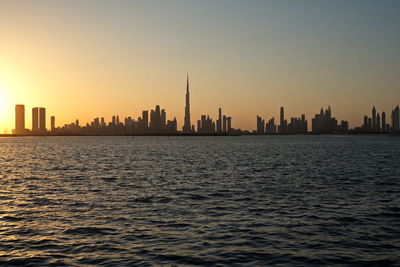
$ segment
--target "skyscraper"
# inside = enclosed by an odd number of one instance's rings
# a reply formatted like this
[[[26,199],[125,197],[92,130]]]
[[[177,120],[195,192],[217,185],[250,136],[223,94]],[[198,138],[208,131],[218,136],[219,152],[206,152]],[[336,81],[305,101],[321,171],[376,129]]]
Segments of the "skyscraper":
[[[189,79],[187,74],[187,78],[186,95],[186,99],[185,112],[184,121],[183,132],[186,133],[190,133],[191,131],[190,113],[190,104],[189,87]]]
[[[227,132],[230,133],[232,132],[232,126],[231,121],[232,123],[232,119],[229,115],[227,118]]]
[[[381,114],[377,113],[376,118],[376,123],[375,132],[381,132],[380,124],[381,122],[380,115]]]
[[[384,111],[383,111],[381,116],[382,124],[382,132],[386,132],[386,115]]]
[[[39,131],[42,133],[46,132],[46,112],[45,108],[39,108]]]
[[[265,123],[264,119],[263,119],[259,116],[257,114],[256,121],[257,128],[256,132],[260,134],[263,134],[264,132],[265,127]]]
[[[363,126],[364,130],[369,130],[368,127],[368,117],[366,114],[363,119],[364,119],[364,121]]]
[[[223,115],[223,133],[226,133],[227,131],[227,119],[226,115]]]
[[[161,112],[161,130],[164,130],[165,129],[167,120],[166,119],[166,113],[165,109],[162,109]]]
[[[376,111],[375,106],[373,106],[372,113],[372,130],[374,133],[377,129]]]
[[[219,113],[217,123],[217,133],[221,133],[222,131],[222,110],[220,106],[219,108]]]
[[[41,134],[45,133],[46,131],[46,112],[45,108],[41,107],[36,107],[32,109],[32,132],[36,134],[40,133]]]
[[[142,118],[144,130],[148,128],[149,120],[148,111],[142,111]]]
[[[18,105],[18,103],[15,107],[15,132],[13,132],[17,135],[20,135],[25,133],[25,110],[24,105]]]
[[[280,124],[278,128],[278,132],[281,133],[287,133],[287,122],[284,117],[284,107],[281,107],[280,110]]]
[[[51,132],[54,132],[55,130],[55,116],[51,116]]]
[[[392,112],[392,132],[396,133],[400,131],[399,124],[400,123],[399,118],[400,112],[398,104],[395,109]]]
[[[39,109],[40,108],[36,107],[32,109],[32,131],[33,133],[37,133],[39,128],[39,122],[38,124],[39,118]]]

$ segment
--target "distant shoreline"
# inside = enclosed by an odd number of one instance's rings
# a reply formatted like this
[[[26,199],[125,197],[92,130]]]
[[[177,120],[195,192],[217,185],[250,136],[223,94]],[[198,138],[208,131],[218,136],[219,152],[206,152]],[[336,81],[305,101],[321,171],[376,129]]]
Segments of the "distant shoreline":
[[[116,136],[125,137],[129,136],[133,137],[138,136],[136,137],[145,136],[163,136],[172,137],[179,136],[183,137],[186,136],[190,137],[194,136],[199,137],[211,136],[215,137],[228,136],[396,136],[398,135],[393,135],[389,133],[326,133],[316,134],[312,133],[288,134],[282,134],[278,133],[272,134],[245,133],[241,134],[197,134],[199,133],[189,134],[178,133],[176,134],[144,134],[122,135],[87,135],[71,134],[59,135],[55,134],[39,135],[26,135],[4,134],[0,134],[0,137],[53,137],[86,136],[90,137],[109,136]]]

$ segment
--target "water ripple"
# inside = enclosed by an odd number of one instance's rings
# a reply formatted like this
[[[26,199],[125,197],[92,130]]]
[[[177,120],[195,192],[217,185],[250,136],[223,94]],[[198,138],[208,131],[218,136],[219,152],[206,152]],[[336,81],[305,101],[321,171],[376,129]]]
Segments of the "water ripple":
[[[311,266],[331,265],[346,266],[359,265],[394,266],[400,263],[400,184],[400,143],[398,139],[375,136],[364,137],[304,136],[256,136],[252,137],[69,137],[41,138],[0,138],[0,266],[142,266],[165,265],[236,266],[268,266],[272,265]]]

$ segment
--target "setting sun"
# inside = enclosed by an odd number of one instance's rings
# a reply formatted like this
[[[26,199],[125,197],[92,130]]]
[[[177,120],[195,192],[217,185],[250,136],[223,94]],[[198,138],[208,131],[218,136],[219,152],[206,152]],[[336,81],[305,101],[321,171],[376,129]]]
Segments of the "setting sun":
[[[11,132],[11,129],[8,129],[12,124],[12,106],[8,91],[6,90],[4,86],[0,85],[0,133],[9,132]]]

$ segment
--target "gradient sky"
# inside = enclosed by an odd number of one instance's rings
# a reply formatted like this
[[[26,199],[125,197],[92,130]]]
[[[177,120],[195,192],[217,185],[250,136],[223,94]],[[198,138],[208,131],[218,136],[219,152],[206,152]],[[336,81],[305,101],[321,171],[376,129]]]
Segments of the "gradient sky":
[[[37,106],[47,107],[47,116],[56,115],[57,126],[72,122],[78,117],[83,124],[103,115],[108,122],[113,114],[137,118],[143,110],[151,109],[157,104],[166,109],[168,118],[177,117],[179,129],[183,123],[186,71],[190,74],[192,124],[204,113],[216,118],[218,106],[222,106],[223,112],[233,117],[233,128],[255,129],[256,114],[268,119],[279,114],[279,106],[285,106],[287,117],[306,114],[308,121],[323,106],[331,105],[335,118],[350,120],[350,127],[357,126],[375,103],[379,113],[383,109],[388,113],[400,98],[400,1],[353,0],[287,1],[182,0],[138,1],[4,1],[0,3],[0,132],[11,131],[14,127],[14,105],[21,102],[26,108],[26,127],[31,129],[31,108]]]

